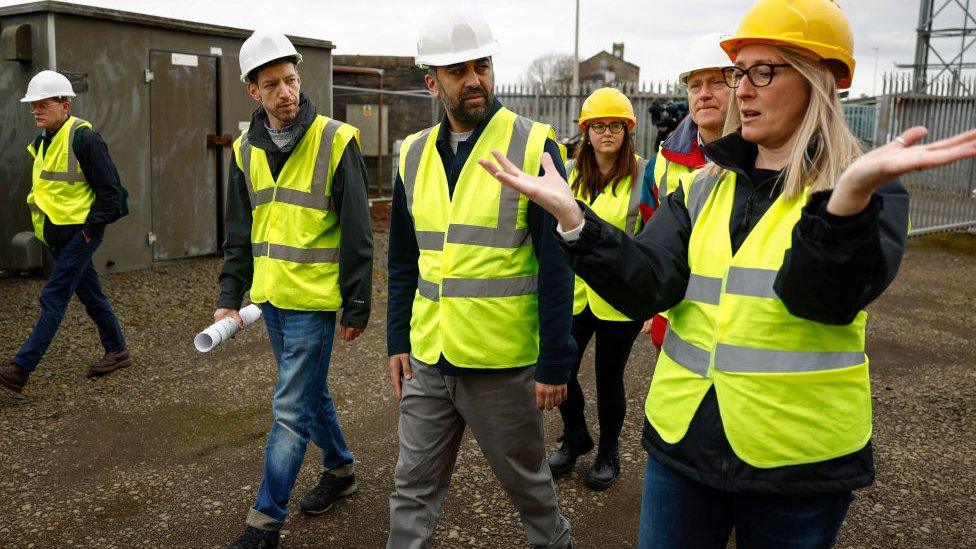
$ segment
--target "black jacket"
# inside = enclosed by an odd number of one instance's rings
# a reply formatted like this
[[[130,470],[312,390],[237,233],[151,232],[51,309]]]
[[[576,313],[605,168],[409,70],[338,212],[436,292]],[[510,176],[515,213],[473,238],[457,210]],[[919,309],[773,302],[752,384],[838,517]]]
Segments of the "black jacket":
[[[44,239],[51,248],[59,248],[67,244],[77,231],[84,228],[101,236],[106,225],[115,219],[120,198],[120,179],[115,165],[110,156],[106,145],[100,134],[88,128],[77,128],[74,133],[71,146],[87,182],[96,196],[84,225],[55,225],[46,216],[44,226]],[[38,135],[33,144],[38,152],[43,148],[46,153],[56,132],[45,131]]]
[[[562,384],[567,382],[576,357],[576,345],[570,334],[572,319],[573,290],[574,278],[557,241],[554,217],[530,201],[527,212],[527,221],[535,255],[539,264],[538,287],[538,302],[540,350],[536,365],[535,380],[548,384]],[[413,302],[419,274],[418,262],[419,252],[413,221],[408,211],[403,183],[398,175],[395,182],[392,207],[388,267],[388,353],[392,355],[410,352],[409,336]],[[452,196],[455,185],[473,147],[491,118],[502,106],[496,99],[488,116],[465,141],[459,143],[456,155],[451,148],[449,141],[449,123],[445,117],[442,121],[436,144],[448,180],[449,192]],[[442,373],[452,375],[504,372],[508,370],[460,368],[453,366],[442,356],[437,365]],[[565,173],[558,147],[552,140],[546,140],[545,149],[552,157],[559,173],[565,178]]]
[[[813,194],[793,231],[792,247],[787,253],[775,283],[775,291],[792,314],[813,321],[837,325],[850,323],[856,314],[882,293],[897,273],[908,236],[908,194],[899,182],[891,182],[876,192],[866,210],[851,217],[838,217],[825,211],[830,190]],[[691,227],[681,188],[667,197],[641,233],[632,240],[585,208],[585,224],[579,239],[565,245],[576,272],[610,304],[631,318],[646,318],[682,301],[690,274],[687,253]],[[815,464],[764,469],[750,467],[733,453],[724,432],[715,394],[711,388],[696,412],[685,437],[675,445],[664,442],[645,420],[644,445],[653,456],[666,465],[703,484],[720,490],[790,494],[839,492],[869,485],[875,477],[870,443],[854,454]],[[734,253],[780,192],[776,173],[753,169],[758,148],[735,133],[706,146],[705,153],[720,166],[737,173],[733,210],[729,227]]]
[[[332,190],[333,205],[339,218],[340,236],[339,282],[343,310],[341,325],[365,329],[370,314],[373,246],[367,192],[367,174],[357,142],[353,139],[346,147],[333,175]],[[253,258],[251,250],[252,209],[243,174],[232,155],[230,161],[226,205],[226,238],[223,246],[224,262],[219,278],[220,294],[217,307],[239,309],[245,293],[253,280]],[[267,114],[260,107],[253,113],[247,139],[252,145],[265,151],[272,174],[276,179],[295,146],[301,141],[316,116],[316,107],[302,93],[298,117],[293,125],[292,143],[281,148],[274,144],[266,128]]]

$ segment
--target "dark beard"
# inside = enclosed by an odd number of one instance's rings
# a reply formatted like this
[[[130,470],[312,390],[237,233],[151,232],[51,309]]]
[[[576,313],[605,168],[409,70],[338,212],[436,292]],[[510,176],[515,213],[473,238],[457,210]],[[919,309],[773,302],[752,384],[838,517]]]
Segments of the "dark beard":
[[[464,89],[457,100],[445,101],[445,106],[449,111],[454,119],[460,123],[466,125],[474,126],[481,122],[487,117],[494,100],[493,93],[482,87]],[[473,96],[483,96],[485,99],[484,105],[479,107],[465,108],[463,100]],[[446,97],[442,88],[442,94]]]

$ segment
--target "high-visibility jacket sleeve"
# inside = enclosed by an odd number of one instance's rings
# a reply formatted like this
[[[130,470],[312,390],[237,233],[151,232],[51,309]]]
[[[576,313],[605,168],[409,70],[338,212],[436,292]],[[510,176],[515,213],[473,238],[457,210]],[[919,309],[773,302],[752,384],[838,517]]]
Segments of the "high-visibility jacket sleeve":
[[[773,288],[793,315],[827,324],[844,325],[853,321],[855,316],[882,293],[891,283],[897,274],[907,241],[909,196],[903,185],[896,181],[887,184],[875,192],[866,210],[851,216],[835,216],[825,210],[832,191],[817,192],[811,196],[794,231],[792,247],[787,253]]]
[[[599,295],[618,311],[631,318],[646,319],[675,305],[683,299],[690,275],[687,253],[691,227],[689,215],[684,203],[684,192],[680,187],[664,199],[643,230],[633,238],[601,219],[584,204],[580,203],[585,219],[579,239],[562,243],[569,256],[574,271]]]
[[[550,214],[534,203],[528,205],[527,219],[539,268],[538,282],[539,354],[534,375],[537,382],[554,385],[568,382],[577,354],[577,347],[571,335],[574,277],[561,249],[555,231],[555,220]],[[547,139],[544,150],[550,154],[558,172],[565,179],[565,170],[556,142]]]
[[[119,182],[119,176],[115,165],[111,158],[106,144],[100,134],[87,128],[81,128],[76,131],[72,146],[80,167],[89,185],[95,194],[95,198],[85,222],[86,227],[100,234],[104,229],[105,225],[114,220],[120,199]]]
[[[388,254],[387,352],[390,356],[410,352],[410,323],[412,315],[412,306],[417,286],[419,275],[418,259],[420,254],[413,222],[408,211],[403,183],[398,173],[394,184],[392,202]]]
[[[353,139],[347,145],[341,157],[333,178],[332,194],[340,226],[339,284],[343,309],[340,325],[364,329],[369,319],[371,308],[373,251],[373,243],[370,212],[367,195],[367,173],[357,141]]]
[[[237,165],[234,155],[230,154],[227,191],[225,203],[225,241],[223,245],[224,260],[219,277],[220,296],[217,303],[217,308],[226,308],[239,309],[245,292],[249,289],[253,279],[253,261],[251,241],[252,212],[243,173]]]

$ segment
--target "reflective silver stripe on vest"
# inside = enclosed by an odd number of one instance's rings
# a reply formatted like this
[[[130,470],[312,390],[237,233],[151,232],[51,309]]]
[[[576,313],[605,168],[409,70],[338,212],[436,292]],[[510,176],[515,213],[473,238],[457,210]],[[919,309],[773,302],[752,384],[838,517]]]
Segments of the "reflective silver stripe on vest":
[[[665,158],[665,166],[663,174],[658,184],[658,197],[659,201],[663,201],[664,197],[668,194],[668,174],[671,161]]]
[[[526,244],[530,235],[528,229],[522,229],[502,230],[489,227],[459,224],[452,224],[449,228],[447,241],[454,244],[464,244],[500,248],[517,248]]]
[[[640,212],[639,208],[641,195],[644,172],[649,162],[645,159],[641,159],[637,165],[637,177],[632,180],[630,192],[630,201],[628,207],[625,228],[625,233],[631,236],[635,234],[637,223],[640,218]]]
[[[723,371],[739,373],[790,373],[811,372],[853,367],[864,363],[866,359],[864,352],[822,352],[788,351],[747,348],[725,344],[718,344],[715,351],[715,368]]]
[[[735,267],[730,267],[728,272],[726,286],[726,293],[756,297],[778,299],[778,295],[774,292],[774,285],[778,270]]]
[[[68,157],[67,172],[61,172],[42,170],[39,174],[41,179],[64,182],[72,185],[76,183],[85,182],[84,172],[80,169],[77,158],[73,149],[73,136],[76,130],[84,121],[76,118],[69,130],[67,138]]]
[[[676,332],[673,331],[669,325],[666,332],[662,348],[669,357],[683,367],[703,377],[707,377],[710,355],[709,351],[700,348],[690,344],[681,339]]]
[[[490,279],[447,278],[441,281],[441,296],[447,298],[485,298],[530,295],[537,292],[537,277],[533,275],[521,277]]]
[[[714,305],[718,305],[720,301],[722,282],[722,278],[704,276],[691,273],[684,297],[684,299]]]
[[[437,231],[415,231],[419,250],[429,250],[440,251],[443,249],[444,239],[444,233]]]
[[[420,165],[427,140],[431,132],[435,128],[431,127],[423,131],[412,143],[406,154],[404,173],[401,174],[404,187],[408,210],[412,215],[413,209],[413,198],[416,185],[416,181]]]
[[[713,175],[701,170],[696,176],[693,181],[691,188],[687,196],[687,210],[688,210],[692,227],[694,227],[696,221],[713,189],[722,177],[722,173]]]
[[[339,248],[300,248],[278,244],[269,244],[268,242],[252,243],[252,257],[267,257],[274,259],[294,262],[299,263],[338,263],[339,259]]]
[[[331,164],[332,146],[341,123],[331,118],[322,130],[322,136],[313,171],[310,191],[306,192],[294,189],[282,187],[275,182],[274,186],[255,191],[252,180],[250,168],[251,156],[251,146],[245,133],[240,146],[241,158],[246,185],[253,209],[258,206],[272,202],[277,202],[324,211],[330,210],[332,205],[331,197],[324,194],[327,184],[331,178]]]
[[[516,229],[521,193],[501,184],[497,222],[497,227],[487,227],[457,224],[448,226],[447,243],[502,248],[516,248],[530,243],[528,229]],[[518,115],[515,122],[506,156],[514,165],[524,167],[525,155],[533,122],[527,118]]]
[[[439,286],[435,283],[426,280],[418,276],[417,288],[420,295],[431,301],[435,302],[439,301]]]

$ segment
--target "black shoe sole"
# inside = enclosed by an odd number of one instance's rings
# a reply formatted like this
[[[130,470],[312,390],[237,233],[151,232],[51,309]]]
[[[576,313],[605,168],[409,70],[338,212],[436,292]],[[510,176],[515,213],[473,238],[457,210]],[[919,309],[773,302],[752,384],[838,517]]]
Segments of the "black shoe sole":
[[[550,470],[554,479],[563,477],[569,475],[575,467],[576,464],[575,461],[567,467],[561,468],[555,468],[550,464]]]
[[[106,375],[120,369],[128,367],[132,365],[132,361],[131,358],[120,362],[109,369],[100,369],[90,368],[88,375],[90,377],[97,377],[101,376]]]
[[[597,491],[603,491],[608,489],[617,481],[615,476],[614,479],[606,483],[588,478],[585,481],[585,485],[592,490]]]
[[[325,507],[320,509],[307,509],[300,504],[299,506],[302,513],[311,516],[318,516],[328,511],[339,501],[354,494],[358,489],[358,485],[354,483],[348,488],[339,494],[339,498],[335,500]]]
[[[9,391],[9,395],[15,398],[20,399],[24,398],[23,393],[22,395],[23,387],[24,386],[18,387],[9,383],[1,377],[0,380],[0,387],[2,387],[6,390]]]

